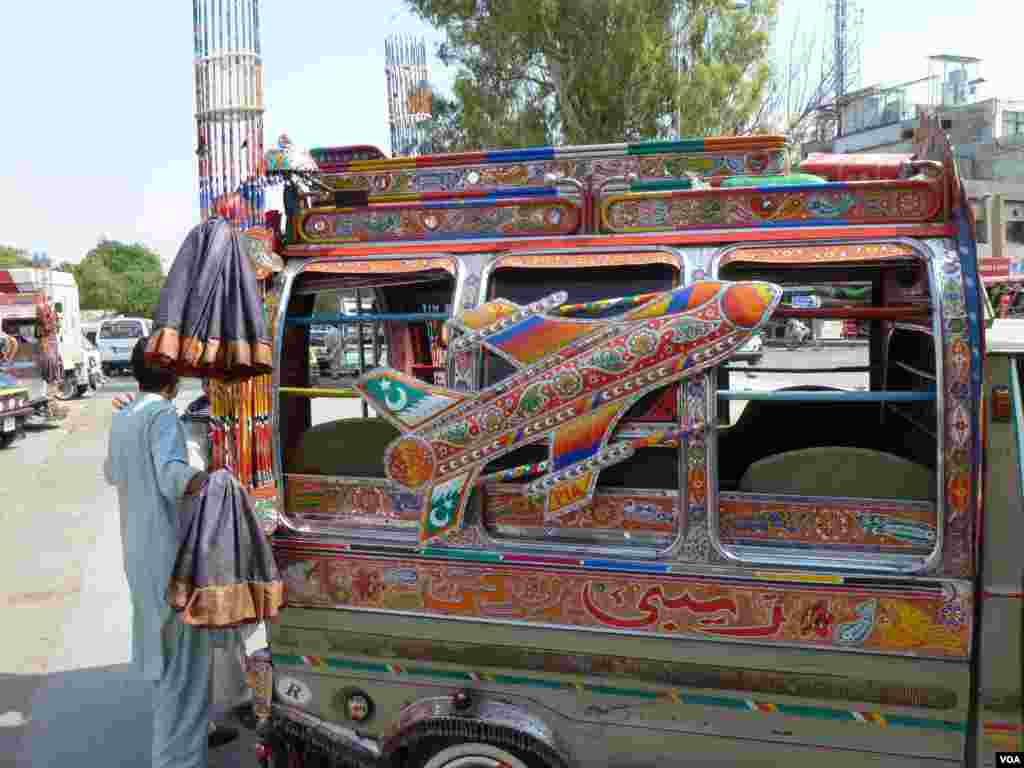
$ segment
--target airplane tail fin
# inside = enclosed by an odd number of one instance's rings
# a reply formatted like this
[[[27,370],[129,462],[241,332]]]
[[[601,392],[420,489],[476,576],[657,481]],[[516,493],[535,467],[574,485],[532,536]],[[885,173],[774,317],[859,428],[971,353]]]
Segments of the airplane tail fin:
[[[357,380],[354,387],[380,415],[393,423],[404,433],[418,429],[464,402],[473,399],[474,395],[426,383],[421,380],[391,368],[381,367],[369,371]]]

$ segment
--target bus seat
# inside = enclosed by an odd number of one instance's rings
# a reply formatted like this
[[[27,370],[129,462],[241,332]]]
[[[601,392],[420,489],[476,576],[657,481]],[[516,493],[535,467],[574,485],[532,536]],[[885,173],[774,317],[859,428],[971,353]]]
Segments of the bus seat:
[[[383,418],[345,418],[313,426],[303,434],[290,461],[286,462],[286,472],[294,474],[304,474],[363,477],[385,477],[383,458],[386,446],[399,435],[399,430]]]
[[[763,458],[751,464],[740,479],[739,490],[743,492],[790,495],[926,500],[935,500],[935,475],[929,468],[895,455],[879,451],[853,447],[824,446],[788,451]]]

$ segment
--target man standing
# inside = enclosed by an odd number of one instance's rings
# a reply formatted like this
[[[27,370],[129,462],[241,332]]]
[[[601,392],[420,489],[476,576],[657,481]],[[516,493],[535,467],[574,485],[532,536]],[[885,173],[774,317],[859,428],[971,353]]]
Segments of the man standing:
[[[183,428],[172,402],[178,390],[178,377],[175,373],[147,365],[144,356],[147,340],[143,337],[134,347],[131,362],[141,395],[113,416],[105,470],[106,480],[118,489],[124,564],[133,607],[132,658],[138,672],[154,684],[154,721],[152,762],[153,768],[205,768],[207,764],[211,657],[210,639],[206,631],[183,624],[167,602],[166,592],[178,550],[183,498],[200,492],[208,476],[189,465]]]
[[[325,344],[330,364],[330,376],[336,379],[342,377],[344,364],[344,338],[341,330],[336,324],[330,328],[326,336]]]

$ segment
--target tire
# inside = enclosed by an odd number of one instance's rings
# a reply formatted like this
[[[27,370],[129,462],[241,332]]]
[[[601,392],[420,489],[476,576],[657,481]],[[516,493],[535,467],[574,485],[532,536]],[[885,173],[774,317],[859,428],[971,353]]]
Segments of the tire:
[[[77,385],[76,396],[78,398],[82,398],[90,391],[90,387],[89,383],[84,385]]]
[[[18,434],[17,429],[15,432],[9,433],[0,433],[0,449],[5,449],[12,445]]]
[[[463,742],[444,746],[430,756],[420,756],[419,762],[413,763],[419,768],[531,768],[530,764],[525,758],[503,748],[480,742]]]

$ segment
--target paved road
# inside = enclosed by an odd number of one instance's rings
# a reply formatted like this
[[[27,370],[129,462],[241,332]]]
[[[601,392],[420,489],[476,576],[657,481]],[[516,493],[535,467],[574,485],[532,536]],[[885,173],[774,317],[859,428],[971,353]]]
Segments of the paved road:
[[[0,657],[0,765],[69,767],[147,765],[150,734],[150,704],[147,686],[132,678],[126,665],[130,657],[130,606],[123,572],[116,496],[102,478],[112,392],[134,390],[131,379],[114,379],[104,391],[69,404],[70,416],[60,428],[32,431],[27,438],[0,452],[0,487],[0,600],[4,652]],[[766,349],[761,368],[810,368],[866,364],[867,348],[792,351]],[[772,389],[799,383],[835,385],[852,388],[867,385],[866,374],[831,376],[757,372],[753,370],[732,375],[731,389]],[[212,766],[252,765],[251,735],[243,730],[243,739],[212,754]],[[314,423],[360,414],[356,400],[318,399],[314,404]],[[181,410],[199,393],[191,381],[177,399]],[[263,642],[259,635],[250,644],[250,650]],[[734,414],[744,406],[735,402]]]
[[[149,686],[130,675],[130,605],[123,571],[116,495],[101,477],[110,417],[111,391],[104,391],[69,404],[69,417],[59,429],[35,430],[0,454],[0,540],[0,605],[3,611],[3,653],[0,657],[0,766],[97,766],[148,765],[151,734]],[[212,766],[252,765],[252,736],[243,730],[243,738],[211,755]],[[198,395],[198,387],[193,382],[178,396],[179,409]],[[129,380],[120,380],[111,390],[133,389]]]

